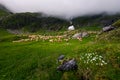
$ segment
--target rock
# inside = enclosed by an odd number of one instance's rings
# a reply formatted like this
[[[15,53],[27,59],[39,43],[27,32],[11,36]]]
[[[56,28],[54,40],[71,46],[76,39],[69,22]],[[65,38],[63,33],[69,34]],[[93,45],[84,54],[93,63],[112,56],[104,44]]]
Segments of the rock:
[[[82,35],[82,37],[84,37],[88,36],[88,33],[87,32],[83,32]]]
[[[107,32],[112,30],[115,29],[114,27],[110,25],[111,26],[107,26],[102,29],[103,32]]]
[[[65,55],[61,55],[58,57],[58,61],[59,61],[64,59]]]
[[[69,32],[70,31],[75,30],[75,27],[72,25],[68,27]]]
[[[73,39],[77,39],[78,37],[82,37],[82,33],[77,33],[72,36]]]
[[[57,66],[57,70],[61,71],[65,71],[76,70],[78,69],[78,65],[77,65],[75,60],[74,59],[67,61],[63,62],[63,64],[61,64],[58,68]]]
[[[72,38],[74,39],[81,38],[88,36],[88,33],[86,32],[81,32],[83,33],[78,33],[74,34]]]

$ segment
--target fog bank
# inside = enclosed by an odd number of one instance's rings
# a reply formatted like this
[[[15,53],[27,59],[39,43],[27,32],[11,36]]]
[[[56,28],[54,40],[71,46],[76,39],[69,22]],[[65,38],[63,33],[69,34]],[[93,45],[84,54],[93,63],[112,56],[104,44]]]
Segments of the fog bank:
[[[40,12],[44,13],[48,15],[54,16],[63,17],[67,19],[68,19],[79,16],[94,14],[97,14],[105,12],[109,14],[113,14],[118,13],[120,12],[120,0],[0,0],[0,3],[4,5],[13,12],[15,13],[26,12]]]

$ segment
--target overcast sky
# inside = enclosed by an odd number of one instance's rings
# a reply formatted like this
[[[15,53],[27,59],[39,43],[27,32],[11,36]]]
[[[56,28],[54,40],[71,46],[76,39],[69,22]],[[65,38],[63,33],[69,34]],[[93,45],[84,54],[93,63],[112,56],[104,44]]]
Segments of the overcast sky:
[[[70,18],[84,15],[91,14],[96,14],[104,12],[110,13],[111,14],[120,12],[120,0],[0,0],[0,4],[1,3],[11,10],[11,11],[16,12],[41,12],[45,13],[49,15],[57,16],[61,16],[66,18]]]

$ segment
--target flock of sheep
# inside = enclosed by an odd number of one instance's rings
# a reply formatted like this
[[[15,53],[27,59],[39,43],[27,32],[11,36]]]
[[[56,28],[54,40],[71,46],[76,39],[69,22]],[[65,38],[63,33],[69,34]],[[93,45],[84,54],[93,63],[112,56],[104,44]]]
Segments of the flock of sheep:
[[[50,36],[36,35],[28,35],[26,39],[22,39],[14,41],[12,42],[22,42],[35,41],[41,41],[45,42],[43,41],[56,42],[62,42],[63,41],[68,42],[71,38],[66,35],[60,35],[54,36]],[[76,38],[80,41],[82,41],[82,38],[78,38],[80,37]],[[24,36],[26,35],[21,35]]]
[[[67,42],[72,39],[73,39],[73,38],[78,40],[81,41],[82,41],[82,38],[86,36],[88,36],[88,34],[95,34],[99,32],[95,31],[91,31],[83,32],[79,32],[78,30],[75,30],[71,31],[67,31],[65,32],[61,35],[52,36],[50,35],[42,35],[36,34],[22,35],[23,36],[17,35],[20,37],[22,38],[21,39],[13,41],[14,42],[22,42],[35,41],[42,41],[45,42],[43,41],[56,42],[63,42],[63,41]],[[25,36],[27,38],[23,39],[22,37],[24,37]],[[73,37],[76,36],[75,38]]]

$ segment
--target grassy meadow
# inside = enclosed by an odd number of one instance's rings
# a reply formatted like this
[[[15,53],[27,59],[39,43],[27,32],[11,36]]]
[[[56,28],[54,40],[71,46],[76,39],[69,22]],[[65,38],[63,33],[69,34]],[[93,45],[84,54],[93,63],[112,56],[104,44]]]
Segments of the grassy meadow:
[[[108,42],[97,41],[96,36],[98,34],[89,34],[89,36],[82,39],[84,40],[80,41],[76,39],[71,39],[68,41],[57,42],[41,41],[43,40],[37,41],[32,41],[13,43],[14,40],[19,39],[17,36],[9,33],[5,30],[4,29],[0,29],[0,80],[119,80],[120,78],[120,43]],[[71,71],[61,72],[56,69],[60,64],[61,63],[57,63],[57,59],[61,54],[65,55],[65,58],[75,58],[77,62],[78,66],[78,70],[76,71]],[[53,33],[51,32],[45,33],[48,34],[54,35],[58,34],[62,34],[64,31],[60,32]],[[44,34],[40,32],[36,34]]]

